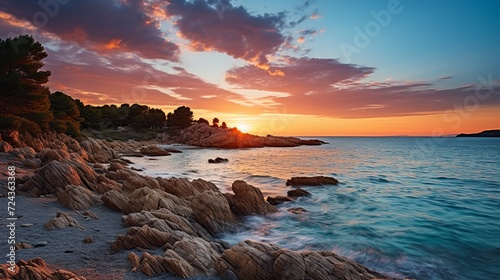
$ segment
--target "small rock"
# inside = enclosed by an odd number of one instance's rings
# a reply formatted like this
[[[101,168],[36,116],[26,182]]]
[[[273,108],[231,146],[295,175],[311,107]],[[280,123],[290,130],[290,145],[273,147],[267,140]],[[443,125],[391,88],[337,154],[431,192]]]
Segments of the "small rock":
[[[291,190],[287,192],[287,195],[291,197],[297,197],[310,196],[311,194],[311,193],[307,191],[300,188],[296,188],[298,189]]]
[[[22,227],[30,227],[34,225],[35,224],[29,223],[26,223],[24,224],[19,225]]]
[[[168,151],[166,152],[175,153],[182,153],[182,151],[172,148],[165,148],[164,150]]]
[[[85,210],[87,211],[83,211],[80,215],[84,217],[85,217],[86,221],[88,219],[98,219],[98,217],[95,213],[90,210]]]
[[[303,214],[309,211],[307,211],[307,210],[301,207],[297,207],[293,208],[289,208],[288,211],[289,212],[293,214]]]
[[[217,157],[216,159],[209,159],[208,162],[211,163],[221,163],[230,161],[226,158]]]
[[[83,239],[83,243],[89,244],[94,242],[94,241],[91,237],[87,237]]]
[[[272,205],[277,205],[281,204],[285,202],[289,202],[293,200],[292,199],[288,197],[282,196],[277,196],[273,197],[269,196],[266,200],[268,202]]]
[[[64,253],[74,253],[74,251],[69,250],[65,250],[67,251],[64,251]]]
[[[86,229],[80,225],[69,213],[64,213],[66,212],[58,211],[56,217],[55,217],[45,224],[45,228],[49,230],[62,228],[70,226],[73,227],[83,230]]]
[[[36,248],[40,247],[44,247],[49,243],[45,241],[42,241],[37,243],[32,247]]]
[[[140,149],[141,154],[148,156],[167,156],[171,154],[165,150],[160,148],[156,146],[148,146]]]

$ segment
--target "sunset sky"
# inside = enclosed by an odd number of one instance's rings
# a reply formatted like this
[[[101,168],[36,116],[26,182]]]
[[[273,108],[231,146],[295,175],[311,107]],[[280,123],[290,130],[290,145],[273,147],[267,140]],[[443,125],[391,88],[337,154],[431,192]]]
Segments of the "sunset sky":
[[[182,105],[191,106],[196,118],[203,117],[210,120],[216,117],[232,126],[247,126],[251,133],[262,134],[311,136],[334,135],[446,135],[500,128],[500,0],[471,1],[389,0],[365,1],[318,1],[210,0],[108,0],[43,0],[0,0],[0,38],[30,34],[44,45],[48,54],[45,68],[53,72],[48,85],[52,92],[59,90],[92,105],[138,103],[162,109],[167,113]]]

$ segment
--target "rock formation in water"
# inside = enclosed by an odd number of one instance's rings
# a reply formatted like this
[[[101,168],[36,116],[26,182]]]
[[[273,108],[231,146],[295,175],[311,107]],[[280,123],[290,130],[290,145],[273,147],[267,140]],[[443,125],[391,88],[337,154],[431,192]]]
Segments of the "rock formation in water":
[[[314,177],[292,177],[291,179],[287,180],[286,185],[289,186],[312,186],[331,185],[336,185],[339,183],[336,179],[332,177],[320,176],[316,176]]]
[[[303,145],[318,145],[325,144],[325,142],[318,140],[304,140],[292,137],[280,137],[269,135],[264,137],[243,133],[236,129],[226,129],[218,127],[213,127],[203,123],[193,125],[183,130],[178,137],[177,141],[185,144],[203,147],[234,148],[274,147],[293,147]]]

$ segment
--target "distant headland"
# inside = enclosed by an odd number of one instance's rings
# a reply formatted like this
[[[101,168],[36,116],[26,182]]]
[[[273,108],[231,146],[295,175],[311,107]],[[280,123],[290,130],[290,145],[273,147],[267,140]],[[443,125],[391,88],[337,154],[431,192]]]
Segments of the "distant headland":
[[[496,129],[498,130],[487,130],[477,133],[468,134],[462,133],[456,136],[457,137],[500,137],[500,129]]]

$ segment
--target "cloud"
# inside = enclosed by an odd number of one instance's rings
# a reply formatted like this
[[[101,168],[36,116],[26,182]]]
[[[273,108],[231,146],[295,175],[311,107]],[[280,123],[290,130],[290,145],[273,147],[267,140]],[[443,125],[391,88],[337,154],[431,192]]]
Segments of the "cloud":
[[[284,71],[285,75],[277,77],[268,75],[251,65],[232,69],[227,72],[226,77],[226,82],[248,89],[254,89],[279,92],[285,92],[297,95],[304,95],[328,89],[334,84],[347,79],[358,79],[373,72],[375,69],[368,67],[360,67],[349,64],[344,64],[334,59],[304,58],[296,58],[287,56],[282,59],[281,63],[271,65],[271,69]]]
[[[444,76],[439,79],[444,80],[445,80],[453,78],[453,76]]]
[[[173,18],[173,23],[179,30],[181,37],[190,41],[190,47],[196,51],[215,51],[228,54],[233,57],[245,60],[263,69],[269,69],[267,55],[274,54],[285,40],[285,36],[279,30],[285,26],[284,13],[273,15],[269,14],[259,15],[250,14],[243,6],[235,7],[226,2],[222,11],[219,6],[209,2],[198,0],[190,2],[183,0],[171,0],[166,7],[167,15]]]
[[[146,11],[149,7],[141,1],[132,0],[128,1],[103,1],[97,0],[75,1],[69,1],[65,4],[57,4],[64,1],[39,1],[23,0],[9,1],[1,0],[0,2],[5,12],[14,16],[18,19],[29,22],[42,31],[51,33],[66,41],[74,42],[83,47],[103,53],[133,52],[145,58],[178,61],[179,49],[177,45],[166,40],[159,28],[159,23],[148,15]],[[43,7],[42,3],[56,3],[55,5]]]
[[[479,85],[468,85],[456,88],[436,90],[432,84],[419,82],[405,83],[395,81],[375,82],[368,82],[364,79],[373,72],[374,68],[344,64],[332,59],[304,58],[294,58],[288,57],[278,65],[273,65],[287,74],[281,77],[272,77],[251,66],[240,67],[231,69],[226,76],[226,81],[231,84],[242,88],[289,93],[285,96],[268,97],[269,101],[277,107],[284,108],[289,114],[296,114],[319,115],[342,118],[364,118],[417,115],[441,112],[448,110],[465,110],[464,107],[479,106],[493,106],[500,105],[500,94],[493,94],[500,89],[500,85],[491,85],[487,87]]]
[[[46,68],[52,72],[48,85],[51,91],[62,91],[87,104],[101,105],[106,104],[138,103],[156,107],[176,107],[184,104],[195,109],[203,109],[221,112],[232,112],[237,111],[242,113],[253,114],[261,112],[260,108],[254,106],[244,105],[246,99],[236,93],[220,88],[216,85],[207,82],[179,66],[170,67],[168,72],[157,70],[151,65],[143,61],[139,56],[128,53],[124,54],[115,53],[105,55],[79,47],[71,43],[60,41],[56,43],[52,42],[50,48],[45,48],[49,56],[44,60]],[[43,42],[50,40],[39,33],[36,39]]]
[[[316,20],[322,18],[322,17],[317,10],[315,11],[310,15],[310,19]]]

